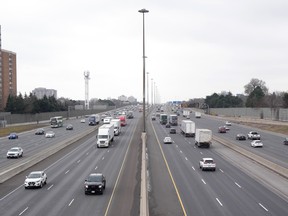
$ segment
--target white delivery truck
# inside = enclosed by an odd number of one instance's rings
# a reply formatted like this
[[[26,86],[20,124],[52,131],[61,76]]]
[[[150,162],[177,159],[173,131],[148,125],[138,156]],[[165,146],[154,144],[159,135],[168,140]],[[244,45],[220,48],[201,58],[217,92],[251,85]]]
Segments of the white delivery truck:
[[[201,112],[195,112],[195,118],[201,118]]]
[[[114,125],[112,124],[105,124],[98,128],[98,134],[96,138],[97,138],[97,148],[103,147],[107,147],[107,149],[110,145],[112,141],[113,143],[114,137]]]
[[[187,136],[194,137],[195,135],[195,123],[193,121],[189,120],[182,120],[181,123],[180,129],[182,134],[184,134],[184,136],[189,137]]]
[[[114,135],[117,136],[121,133],[121,123],[120,119],[112,119],[110,123],[114,125]]]
[[[211,140],[212,142],[212,131],[208,129],[196,129],[195,140],[195,145],[197,145],[199,147],[205,147],[209,148],[212,143]]]
[[[184,109],[183,112],[183,117],[190,118],[190,110]]]

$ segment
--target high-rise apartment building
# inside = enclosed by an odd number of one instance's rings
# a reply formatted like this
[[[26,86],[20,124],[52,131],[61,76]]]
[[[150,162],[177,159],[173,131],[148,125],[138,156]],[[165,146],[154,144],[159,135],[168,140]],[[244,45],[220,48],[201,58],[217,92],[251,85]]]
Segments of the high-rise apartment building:
[[[4,111],[6,104],[9,95],[17,96],[17,78],[16,57],[16,53],[2,49],[1,38],[1,25],[0,27],[0,111]]]
[[[57,90],[52,89],[48,89],[40,87],[38,88],[34,88],[36,89],[32,90],[32,94],[36,96],[37,98],[38,99],[42,99],[45,95],[47,98],[53,96],[57,99]]]

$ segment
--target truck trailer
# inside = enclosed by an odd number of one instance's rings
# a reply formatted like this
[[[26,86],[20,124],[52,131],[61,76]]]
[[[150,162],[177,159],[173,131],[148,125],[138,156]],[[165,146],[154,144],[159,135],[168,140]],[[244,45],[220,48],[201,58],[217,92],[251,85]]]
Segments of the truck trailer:
[[[98,125],[100,122],[100,115],[96,114],[94,114],[90,116],[88,120],[88,124],[94,126],[94,125]]]
[[[107,149],[110,145],[112,141],[113,143],[114,137],[114,125],[112,124],[104,124],[98,128],[98,135],[96,136],[97,140],[97,148],[103,147],[107,147]]]
[[[183,120],[181,121],[181,125],[180,129],[182,134],[184,134],[184,136],[189,137],[194,137],[195,135],[195,123],[193,121],[189,120]]]
[[[211,140],[212,142],[212,131],[208,129],[196,129],[195,140],[195,145],[199,147],[205,147],[209,148],[212,143]]]
[[[121,124],[120,119],[112,119],[111,122],[112,125],[113,123],[114,127],[114,135],[117,136],[121,133]]]

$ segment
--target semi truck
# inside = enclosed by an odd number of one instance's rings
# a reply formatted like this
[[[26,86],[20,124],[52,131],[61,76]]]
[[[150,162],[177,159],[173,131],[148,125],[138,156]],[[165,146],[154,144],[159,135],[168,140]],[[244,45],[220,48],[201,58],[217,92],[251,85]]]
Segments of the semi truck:
[[[121,133],[121,124],[120,119],[112,119],[111,122],[112,125],[113,123],[114,127],[114,135],[117,136]]]
[[[165,125],[168,123],[168,115],[166,114],[160,114],[160,121],[159,119],[160,123],[160,124]]]
[[[211,140],[212,142],[212,131],[208,129],[196,129],[195,138],[195,145],[199,147],[205,147],[209,148],[212,143]]]
[[[183,120],[181,121],[181,125],[180,129],[182,134],[184,134],[185,137],[194,137],[195,135],[195,123],[193,121],[189,120]]]
[[[97,125],[100,123],[100,115],[96,114],[94,114],[90,116],[88,120],[88,124],[92,126]]]
[[[124,125],[125,127],[127,123],[126,122],[126,115],[121,115],[117,118],[120,119],[121,124],[122,128]]]
[[[169,117],[169,124],[173,126],[177,126],[178,124],[178,116],[175,114],[170,114]]]
[[[183,112],[183,117],[190,118],[190,110],[184,109]]]
[[[107,149],[110,145],[112,141],[113,143],[114,137],[114,125],[112,124],[104,124],[98,128],[98,133],[96,137],[97,139],[97,148],[103,147],[107,147]]]

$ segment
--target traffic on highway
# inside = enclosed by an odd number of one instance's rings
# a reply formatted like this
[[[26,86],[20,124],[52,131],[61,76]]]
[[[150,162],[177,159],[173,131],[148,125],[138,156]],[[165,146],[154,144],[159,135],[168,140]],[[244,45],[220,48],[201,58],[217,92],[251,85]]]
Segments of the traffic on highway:
[[[146,121],[147,129],[145,160],[147,164],[146,175],[148,211],[145,215],[237,215],[288,215],[288,178],[261,165],[260,160],[271,162],[284,170],[288,170],[287,145],[283,145],[284,135],[273,133],[242,125],[225,119],[202,114],[197,111],[172,107],[166,104],[148,107]],[[39,131],[28,131],[17,135],[17,140],[4,137],[0,139],[0,203],[1,215],[112,215],[138,215],[143,211],[140,204],[141,194],[141,157],[143,112],[140,107],[129,106],[101,114],[96,114],[78,119],[62,119],[62,125],[55,127],[55,122]],[[8,158],[8,152],[17,147],[21,148],[22,152],[17,149]],[[55,135],[45,136],[51,130]],[[234,148],[240,148],[237,152]],[[249,159],[245,154],[249,153]]]

